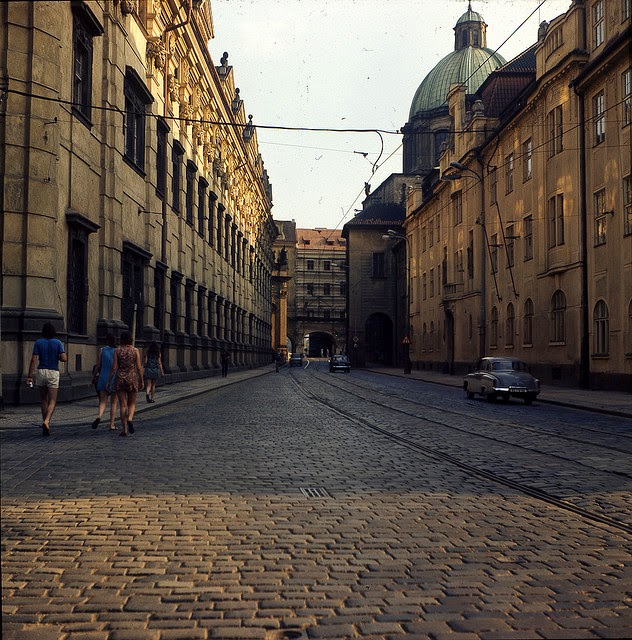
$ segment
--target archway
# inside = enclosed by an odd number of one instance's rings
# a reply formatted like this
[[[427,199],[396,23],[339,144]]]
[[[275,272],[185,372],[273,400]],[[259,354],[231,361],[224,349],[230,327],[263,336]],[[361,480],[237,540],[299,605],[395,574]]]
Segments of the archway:
[[[366,344],[365,357],[367,365],[393,366],[393,324],[390,318],[384,314],[377,313],[372,315],[367,319],[365,331],[366,339]]]
[[[335,340],[330,334],[323,332],[313,332],[309,334],[309,341],[308,356],[313,357],[326,357],[333,354],[335,347]]]

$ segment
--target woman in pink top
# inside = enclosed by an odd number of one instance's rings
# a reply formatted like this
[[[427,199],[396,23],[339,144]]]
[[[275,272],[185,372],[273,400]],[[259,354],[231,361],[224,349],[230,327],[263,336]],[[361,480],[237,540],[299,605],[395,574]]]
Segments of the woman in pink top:
[[[144,389],[143,371],[141,364],[140,352],[132,345],[132,335],[128,332],[124,332],[121,336],[120,341],[121,345],[116,349],[112,366],[112,372],[107,387],[111,387],[112,379],[116,375],[117,391],[120,407],[120,416],[123,429],[119,436],[126,436],[130,433],[134,433],[133,417],[135,412],[137,391]]]

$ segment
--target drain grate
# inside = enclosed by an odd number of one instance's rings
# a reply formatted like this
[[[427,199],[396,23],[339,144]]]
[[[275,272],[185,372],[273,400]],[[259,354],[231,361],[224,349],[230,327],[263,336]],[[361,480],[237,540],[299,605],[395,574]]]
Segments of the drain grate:
[[[331,498],[331,496],[328,492],[324,487],[301,487],[300,489],[303,494],[308,498]]]

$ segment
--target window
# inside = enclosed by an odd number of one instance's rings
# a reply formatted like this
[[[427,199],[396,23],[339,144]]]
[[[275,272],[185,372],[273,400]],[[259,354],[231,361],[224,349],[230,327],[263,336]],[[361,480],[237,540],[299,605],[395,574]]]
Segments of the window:
[[[605,95],[602,89],[593,99],[593,119],[594,141],[594,145],[597,145],[601,143],[605,140]]]
[[[339,285],[339,295],[341,296],[345,296],[346,294],[346,283],[344,282],[340,282]]]
[[[474,246],[473,231],[470,229],[469,234],[467,252],[467,266],[469,280],[474,278]]]
[[[197,171],[197,167],[190,161],[188,161],[186,169],[186,201],[185,205],[186,217],[186,221],[189,225],[193,226],[194,191],[195,179],[195,175]]]
[[[565,343],[565,323],[566,301],[565,294],[559,290],[554,293],[552,298],[551,309],[551,342],[556,343]]]
[[[492,273],[496,273],[498,270],[498,249],[499,245],[498,240],[498,234],[494,234],[491,236],[489,248],[490,252],[491,269]]]
[[[385,254],[381,252],[373,252],[372,277],[375,278],[385,278]]]
[[[490,348],[496,348],[498,344],[498,309],[494,306],[491,310],[491,316],[490,327],[491,331],[490,336]]]
[[[185,324],[184,329],[185,333],[190,334],[194,333],[193,322],[193,304],[194,282],[188,279],[185,286]]]
[[[602,189],[594,194],[594,244],[597,246],[606,244],[606,226],[605,195],[605,189]]]
[[[167,170],[167,136],[169,129],[165,122],[160,119],[157,124],[157,136],[156,159],[156,193],[161,200],[164,200],[166,190]]]
[[[325,320],[329,320],[331,315],[331,311],[329,309],[325,309],[324,311],[323,309],[323,317]]]
[[[506,249],[507,267],[514,267],[515,251],[515,240],[516,238],[514,225],[509,225],[506,229]]]
[[[314,284],[312,283],[310,283],[306,285],[307,296],[308,295],[313,296],[314,294]]]
[[[533,344],[533,332],[534,310],[534,306],[533,301],[528,297],[524,304],[523,331],[523,343],[525,346]]]
[[[562,193],[549,199],[548,204],[549,236],[549,249],[564,244],[564,199]]]
[[[217,237],[216,251],[221,255],[222,250],[223,236],[224,216],[223,213],[225,210],[224,204],[218,203],[217,210],[217,225],[216,229]]]
[[[139,172],[144,171],[145,159],[145,137],[146,111],[147,105],[153,103],[153,97],[137,73],[132,67],[128,66],[126,70],[124,89],[125,109],[123,130],[125,142],[125,148],[124,159]]]
[[[604,15],[603,0],[599,0],[592,5],[592,22],[593,44],[593,49],[598,47],[604,42]]]
[[[532,176],[532,154],[533,156],[532,140],[530,139],[523,143],[522,155],[523,167],[523,182],[530,180]]]
[[[425,271],[422,275],[422,296],[423,300],[427,300],[427,274]]]
[[[429,296],[432,298],[434,295],[434,269],[431,269],[429,273]]]
[[[165,292],[165,268],[157,264],[154,270],[154,296],[155,300],[154,311],[154,318],[153,325],[161,334],[164,326],[164,314]]]
[[[621,79],[622,89],[622,124],[624,127],[632,123],[632,68],[628,68],[622,75]]]
[[[462,193],[459,191],[452,196],[452,204],[454,224],[455,226],[462,223]]]
[[[182,274],[172,270],[170,282],[170,330],[175,335],[178,331],[179,308],[180,304],[180,293],[182,278]]]
[[[549,136],[548,141],[548,153],[549,157],[555,155],[563,150],[563,117],[562,106],[560,105],[547,114],[547,128]]]
[[[209,194],[208,205],[208,240],[210,245],[213,246],[214,245],[216,222],[216,211],[217,195],[211,190]]]
[[[201,336],[206,334],[204,330],[204,319],[205,299],[206,291],[204,287],[200,286],[198,289],[197,298],[197,334]]]
[[[181,172],[184,149],[180,143],[174,139],[172,151],[172,178],[171,182],[172,194],[172,207],[175,212],[180,212],[181,208],[180,192]]]
[[[67,213],[66,218],[68,226],[68,255],[67,278],[67,323],[69,333],[79,334],[83,335],[87,334],[87,318],[89,283],[88,274],[88,236],[99,228],[95,223],[77,213]]]
[[[505,342],[506,347],[514,347],[515,320],[515,314],[514,305],[510,302],[507,307],[506,331]]]
[[[326,271],[330,271],[331,269],[331,261],[329,260],[324,260],[323,265],[323,270]]]
[[[624,225],[624,234],[628,235],[632,234],[632,176],[628,176],[623,179],[623,203]]]
[[[514,153],[508,155],[505,167],[506,171],[505,178],[505,185],[507,194],[513,191],[514,162]]]
[[[323,294],[327,296],[331,295],[331,286],[329,283],[325,283],[323,286]]]
[[[493,204],[497,203],[497,183],[498,179],[497,174],[497,169],[494,167],[489,174],[490,178],[490,203]]]
[[[307,262],[307,270],[314,270],[314,260],[308,259]]]
[[[463,283],[464,278],[463,273],[464,273],[463,258],[463,252],[461,248],[455,252],[455,270],[456,268],[455,281],[458,283]]]
[[[434,223],[432,220],[429,222],[428,229],[428,236],[429,234],[428,241],[429,247],[432,247],[434,244]]]
[[[122,287],[121,310],[121,318],[131,333],[134,329],[134,322],[136,335],[141,337],[144,324],[144,283],[145,267],[149,261],[151,255],[143,249],[125,240],[121,260]]]
[[[426,242],[426,228],[425,226],[421,228],[421,252],[425,252],[427,247]]]
[[[609,352],[609,312],[606,304],[603,300],[599,300],[595,306],[593,316],[593,355],[598,356],[607,356]]]
[[[202,237],[204,237],[205,225],[206,199],[206,191],[208,184],[206,180],[200,177],[198,184],[198,234]]]
[[[92,74],[93,52],[93,38],[103,34],[103,28],[86,3],[79,4],[73,3],[73,107],[73,111],[86,125],[90,126],[92,99]]]
[[[524,217],[524,261],[527,261],[533,259],[533,219],[531,215]]]

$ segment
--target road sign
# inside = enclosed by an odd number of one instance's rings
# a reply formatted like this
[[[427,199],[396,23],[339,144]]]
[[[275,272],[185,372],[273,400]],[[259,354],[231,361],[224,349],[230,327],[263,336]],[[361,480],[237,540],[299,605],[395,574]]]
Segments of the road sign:
[[[402,340],[402,344],[405,345],[410,345],[411,343],[411,342],[408,336],[406,334]]]
[[[359,341],[359,337],[358,336],[354,336],[353,338],[353,342],[356,343],[360,342]]]

